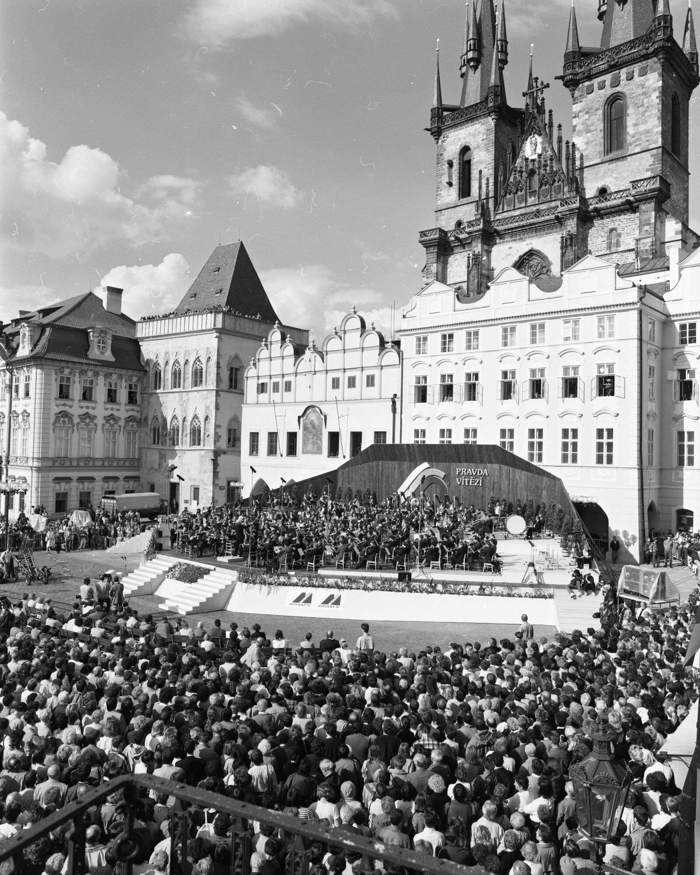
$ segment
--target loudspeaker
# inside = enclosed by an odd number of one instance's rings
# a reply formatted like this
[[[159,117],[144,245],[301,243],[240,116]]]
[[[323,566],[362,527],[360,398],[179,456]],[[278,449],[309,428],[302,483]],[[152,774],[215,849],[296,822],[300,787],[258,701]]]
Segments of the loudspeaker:
[[[398,571],[398,581],[401,583],[411,583],[411,571]]]

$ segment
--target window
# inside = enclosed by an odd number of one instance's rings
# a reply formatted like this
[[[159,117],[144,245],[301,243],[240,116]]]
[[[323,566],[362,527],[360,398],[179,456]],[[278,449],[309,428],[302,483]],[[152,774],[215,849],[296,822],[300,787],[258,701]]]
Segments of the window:
[[[331,389],[334,390],[339,390],[340,388],[340,377],[331,377]]]
[[[90,507],[92,503],[92,494],[90,490],[84,488],[79,490],[78,499],[79,508],[85,509]]]
[[[108,380],[106,384],[106,403],[118,403],[118,384],[116,380]]]
[[[80,427],[78,430],[78,455],[83,458],[94,457],[94,429],[89,427]]]
[[[30,427],[28,414],[23,414],[21,422],[20,439],[20,448],[19,453],[21,457],[26,458],[29,454],[29,447]]]
[[[694,441],[695,435],[694,431],[677,431],[677,463],[679,467],[690,467],[694,466]]]
[[[479,335],[480,333],[478,329],[471,329],[465,331],[465,347],[467,351],[474,351],[479,350],[479,342],[480,340]]]
[[[612,428],[598,428],[596,431],[596,465],[613,465],[613,452],[614,440]]]
[[[374,388],[375,386],[376,377],[375,374],[366,374],[365,384],[367,388]]]
[[[530,371],[530,375],[528,383],[529,395],[530,399],[535,400],[540,400],[545,398],[545,368],[532,368]]]
[[[578,428],[563,428],[561,432],[561,460],[562,464],[578,464]]]
[[[655,365],[648,365],[648,401],[655,401],[655,391],[656,369]]]
[[[259,432],[251,432],[249,435],[249,456],[257,456],[259,453]]]
[[[537,323],[531,323],[529,327],[530,329],[530,345],[543,345],[545,342],[545,322],[539,322]]]
[[[55,512],[62,514],[67,512],[68,508],[68,491],[57,491],[55,494]]]
[[[340,433],[337,431],[328,431],[328,458],[337,458],[340,454]]]
[[[12,394],[14,399],[19,399],[20,395],[20,391],[19,380],[15,379],[13,382],[13,390]]]
[[[117,457],[117,452],[118,430],[116,427],[112,426],[105,429],[104,436],[104,454],[105,458],[113,459]]]
[[[647,431],[647,466],[654,466],[655,454],[655,433],[653,428],[649,428]]]
[[[440,428],[439,431],[439,435],[438,442],[443,445],[452,443],[452,429],[448,428]]]
[[[440,374],[440,402],[450,402],[454,401],[454,380],[452,374]]]
[[[151,386],[152,390],[157,391],[162,388],[162,372],[160,367],[157,363],[153,368],[152,373]]]
[[[92,402],[94,399],[94,379],[85,377],[81,379],[81,395],[80,397],[81,401],[87,401]]]
[[[476,445],[478,442],[478,433],[477,428],[465,428],[463,434],[463,441],[465,445]]]
[[[515,370],[502,370],[501,372],[500,395],[501,401],[513,400],[515,395]]]
[[[56,420],[54,426],[55,455],[58,457],[71,457],[71,440],[73,428],[70,418],[62,416],[58,416]]]
[[[414,388],[414,404],[425,404],[428,400],[427,375],[419,375],[415,377]]]
[[[579,366],[568,365],[570,366],[563,366],[562,387],[562,398],[578,398],[580,386],[579,371]]]
[[[182,385],[182,370],[180,365],[177,361],[172,365],[171,374],[171,389],[180,389]]]
[[[275,394],[279,394],[280,390],[280,382],[281,381],[277,380],[276,381],[272,381],[271,388],[272,393]]]
[[[278,436],[276,432],[267,432],[267,456],[276,456],[278,453]]]
[[[611,228],[608,232],[607,242],[608,244],[608,251],[612,252],[617,251],[621,248],[621,241],[620,234],[616,228]]]
[[[200,422],[196,415],[192,420],[189,431],[189,442],[191,447],[202,446],[202,430]]]
[[[58,394],[58,399],[65,400],[69,400],[71,396],[71,378],[67,375],[59,375]]]
[[[472,151],[467,145],[460,151],[459,160],[459,198],[463,199],[471,197],[472,191]]]
[[[614,364],[610,363],[597,364],[596,391],[596,397],[615,397],[615,381]]]
[[[680,100],[677,93],[673,93],[671,104],[671,150],[673,154],[680,157],[681,155],[682,138],[681,133],[681,107]]]
[[[387,444],[387,435],[386,431],[375,431],[374,433],[373,440],[374,444],[383,445]]]
[[[414,429],[413,436],[413,444],[426,444],[426,429]]]
[[[293,457],[297,456],[297,451],[298,437],[297,432],[287,432],[286,439],[286,455],[289,457]]]
[[[199,503],[200,493],[200,486],[190,486],[190,499],[192,503],[197,504]]]
[[[656,320],[651,317],[648,321],[648,325],[647,338],[650,343],[656,343]]]
[[[467,372],[465,375],[465,389],[464,398],[465,402],[477,402],[479,399],[479,372]]]
[[[543,428],[530,428],[528,431],[528,461],[535,463],[541,463],[543,460]]]
[[[695,344],[697,341],[697,323],[695,322],[679,323],[679,341],[680,345],[686,345]]]
[[[598,339],[610,339],[615,337],[615,315],[604,315],[597,317],[597,335]]]
[[[138,436],[139,432],[137,426],[127,426],[124,433],[125,443],[124,453],[126,458],[133,459],[138,458]]]
[[[30,372],[25,372],[23,376],[23,398],[30,398],[31,376]]]
[[[153,418],[151,425],[151,443],[156,446],[160,445],[161,439],[161,433],[160,422],[158,418]]]
[[[202,364],[200,359],[196,359],[192,367],[192,375],[191,384],[193,388],[201,387],[203,384],[203,380],[204,374]]]
[[[499,446],[503,449],[509,452],[514,452],[514,428],[501,428],[499,435]]]
[[[428,341],[428,335],[420,335],[415,338],[415,351],[416,355],[424,355],[427,353]]]
[[[178,446],[180,442],[180,428],[179,421],[177,417],[173,417],[170,424],[169,431],[169,442],[168,440],[170,446]]]
[[[234,449],[238,447],[239,435],[239,429],[236,425],[231,425],[227,427],[227,448]]]
[[[501,347],[510,347],[515,345],[516,341],[516,326],[503,326],[501,329]]]
[[[234,366],[230,366],[228,370],[228,386],[229,390],[239,390],[240,378],[240,367]]]
[[[138,382],[127,382],[127,405],[138,405]]]
[[[446,333],[442,333],[440,339],[440,353],[450,353],[454,351],[454,335],[451,331]]]
[[[293,380],[289,379],[288,380],[284,380],[283,386],[283,390],[285,394],[290,394],[292,391],[292,381]]]
[[[563,322],[563,342],[578,342],[580,339],[580,319],[576,318],[574,319],[565,319]]]
[[[451,187],[454,185],[454,160],[448,159],[446,163],[447,171],[447,177],[446,184]]]
[[[265,381],[257,383],[257,395],[259,396],[265,394],[267,394],[268,390],[268,383]]]
[[[624,150],[626,145],[626,110],[624,95],[616,94],[606,104],[604,112],[604,153],[608,154]]]
[[[674,393],[675,397],[674,400],[683,401],[690,401],[694,399],[695,395],[695,369],[678,369],[677,373],[676,388]]]
[[[360,431],[350,431],[350,454],[352,458],[360,454],[362,450],[362,441],[363,433]]]
[[[350,389],[356,389],[357,379],[355,375],[349,375],[347,378],[347,388]]]

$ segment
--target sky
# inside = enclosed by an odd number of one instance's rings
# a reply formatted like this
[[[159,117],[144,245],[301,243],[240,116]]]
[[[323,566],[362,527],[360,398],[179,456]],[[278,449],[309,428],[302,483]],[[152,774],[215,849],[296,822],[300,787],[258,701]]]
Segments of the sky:
[[[318,340],[354,305],[389,333],[393,307],[403,308],[422,283],[423,254],[417,232],[433,226],[434,142],[426,131],[433,91],[435,40],[439,37],[445,102],[458,102],[464,0],[8,0],[0,12],[0,319],[108,284],[124,287],[124,310],[133,317],[170,311],[217,244],[243,240],[282,321],[311,329]],[[570,0],[507,0],[511,60],[505,74],[510,103],[522,103],[530,43],[534,43],[536,71],[552,83],[547,96],[558,120],[569,130],[570,97],[556,77],[561,71]],[[582,44],[600,43],[596,0],[577,0]],[[691,154],[700,152],[700,98],[693,98]],[[686,1],[672,0],[677,40],[681,38]],[[691,218],[700,226],[700,184],[693,180]]]

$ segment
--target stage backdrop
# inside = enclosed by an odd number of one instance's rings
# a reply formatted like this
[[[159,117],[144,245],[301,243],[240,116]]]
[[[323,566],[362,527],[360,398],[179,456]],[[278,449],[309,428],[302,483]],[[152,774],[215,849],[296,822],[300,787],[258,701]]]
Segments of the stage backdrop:
[[[478,508],[486,508],[492,497],[514,502],[532,500],[535,504],[560,505],[566,514],[575,515],[569,496],[561,480],[548,472],[495,445],[436,445],[388,444],[373,445],[332,472],[295,484],[294,489],[302,494],[310,489],[318,495],[329,487],[334,494],[344,498],[347,493],[374,493],[379,501],[393,494],[418,466],[425,463],[444,472],[446,493]],[[433,477],[426,482],[429,496],[431,490],[439,491]]]

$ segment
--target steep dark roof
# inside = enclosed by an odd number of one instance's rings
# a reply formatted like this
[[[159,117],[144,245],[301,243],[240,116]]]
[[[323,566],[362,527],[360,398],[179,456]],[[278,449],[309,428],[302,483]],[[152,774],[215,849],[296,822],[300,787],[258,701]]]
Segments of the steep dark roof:
[[[23,311],[6,326],[4,330],[7,335],[12,336],[18,333],[22,323],[29,321],[42,326],[60,325],[86,329],[97,325],[108,328],[118,335],[135,336],[135,322],[127,315],[107,312],[98,296],[91,291],[32,311]]]
[[[279,321],[242,241],[216,247],[174,312],[199,311],[217,307],[227,307],[239,314],[271,323]]]
[[[44,335],[40,340],[34,353],[46,357],[84,363],[94,361],[87,359],[89,344],[87,332],[83,329],[61,325],[53,325],[46,329]],[[143,371],[144,369],[140,359],[140,349],[138,341],[133,338],[113,335],[111,349],[115,361],[106,363],[108,367],[112,366],[116,368]]]

